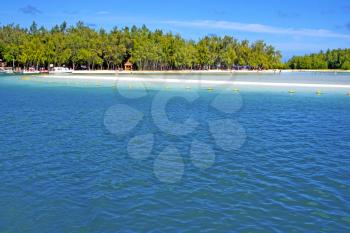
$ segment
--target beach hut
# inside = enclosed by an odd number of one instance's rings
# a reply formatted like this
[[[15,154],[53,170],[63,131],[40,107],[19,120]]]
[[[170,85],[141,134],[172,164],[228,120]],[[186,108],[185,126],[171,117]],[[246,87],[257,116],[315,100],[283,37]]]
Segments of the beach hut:
[[[128,59],[127,61],[124,65],[124,70],[127,71],[132,71],[133,67],[133,65]]]

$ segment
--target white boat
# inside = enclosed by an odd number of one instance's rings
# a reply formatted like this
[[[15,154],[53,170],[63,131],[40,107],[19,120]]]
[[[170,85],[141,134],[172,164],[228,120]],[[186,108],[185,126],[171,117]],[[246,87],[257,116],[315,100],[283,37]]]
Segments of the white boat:
[[[24,70],[23,69],[22,74],[40,74],[40,71],[33,68],[28,68],[30,69]]]
[[[0,74],[10,74],[14,73],[12,69],[10,69],[0,68]]]
[[[68,73],[72,73],[73,70],[66,67],[56,67],[52,68],[49,72],[51,74],[57,74]]]

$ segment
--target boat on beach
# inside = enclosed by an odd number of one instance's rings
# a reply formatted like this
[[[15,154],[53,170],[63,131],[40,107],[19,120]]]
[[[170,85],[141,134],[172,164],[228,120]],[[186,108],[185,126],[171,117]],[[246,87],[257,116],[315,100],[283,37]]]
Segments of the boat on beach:
[[[12,69],[13,68],[9,69],[8,69],[0,67],[0,74],[10,74],[14,73]]]
[[[44,68],[40,68],[39,70],[40,74],[48,74],[49,72],[50,71]]]
[[[22,74],[40,74],[40,71],[35,69],[36,68],[32,68],[32,67],[28,69],[22,71]]]
[[[68,73],[72,73],[73,70],[66,67],[54,67],[48,72],[51,74],[61,74]]]

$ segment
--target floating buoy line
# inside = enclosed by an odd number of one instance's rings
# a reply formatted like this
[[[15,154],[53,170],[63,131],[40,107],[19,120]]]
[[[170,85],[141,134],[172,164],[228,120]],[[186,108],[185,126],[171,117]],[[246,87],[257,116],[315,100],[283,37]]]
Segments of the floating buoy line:
[[[231,92],[238,93],[240,92],[240,89],[237,88],[233,88]],[[295,94],[297,91],[293,89],[291,89],[287,91],[289,92],[287,93],[291,94]],[[323,95],[324,93],[320,90],[316,90],[315,94],[318,95]],[[206,91],[210,92],[214,91],[214,88],[212,87],[208,87],[204,90],[208,90]],[[23,76],[22,75],[21,80],[29,80],[30,78],[31,77]],[[191,90],[192,88],[191,86],[187,86],[186,85],[185,90]],[[165,86],[165,89],[169,90],[172,88],[169,86]],[[113,89],[117,89],[117,85],[116,84],[112,86]],[[128,85],[128,89],[133,89],[133,87],[132,85]],[[350,96],[350,91],[345,94],[348,96]],[[145,88],[146,91],[150,90],[149,88]],[[100,83],[98,83],[97,86],[100,86]]]
[[[20,80],[31,80],[31,77],[27,76],[22,76],[21,75]],[[315,94],[319,96],[324,94],[321,90],[317,90],[316,89]],[[291,89],[287,91],[289,92],[287,93],[291,94],[295,94],[297,90]],[[214,90],[214,88],[212,87],[208,87],[205,89],[209,92],[215,91]],[[241,90],[237,88],[233,88],[232,91],[232,92],[237,93],[241,92],[239,91]],[[114,89],[117,89],[119,85],[115,84],[111,87]],[[185,88],[186,90],[190,90],[193,88],[190,86],[186,86]],[[102,86],[100,82],[96,83],[97,88],[98,87]],[[133,87],[132,85],[128,85],[128,89],[133,89]],[[165,89],[170,90],[171,88],[170,86],[166,86]],[[350,96],[350,91],[349,91],[345,94],[348,96]],[[79,85],[79,83],[74,83],[76,82],[72,83],[75,85]],[[148,88],[145,88],[147,91],[151,89]]]

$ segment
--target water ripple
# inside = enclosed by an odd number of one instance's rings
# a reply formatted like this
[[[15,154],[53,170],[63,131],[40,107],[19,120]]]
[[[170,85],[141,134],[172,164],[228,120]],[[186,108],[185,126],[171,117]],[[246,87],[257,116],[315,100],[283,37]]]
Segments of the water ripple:
[[[220,113],[220,109],[230,108],[227,102],[222,108],[215,102],[217,108],[208,107],[215,96],[215,92],[199,91],[199,98],[188,105],[174,101],[167,108],[171,120],[180,122],[190,117],[198,123],[194,131],[186,135],[167,135],[153,124],[149,106],[153,95],[127,101],[107,88],[92,89],[88,88],[64,87],[45,88],[33,86],[18,86],[7,89],[0,86],[0,145],[0,230],[6,232],[113,232],[117,231],[130,232],[150,231],[157,232],[196,232],[200,231],[217,232],[239,231],[260,232],[350,232],[350,159],[349,155],[350,103],[348,97],[337,95],[325,95],[318,99],[311,94],[290,95],[278,93],[242,93],[243,104],[239,112]],[[142,120],[133,131],[123,136],[111,134],[104,126],[104,115],[109,107],[117,104],[126,104],[144,114]],[[246,133],[246,142],[232,151],[219,146],[210,131],[210,123],[228,119],[238,121]],[[169,146],[178,153],[175,160],[171,153],[163,153]],[[153,145],[142,143],[143,135],[151,139]],[[201,158],[203,148],[210,148],[210,153]],[[175,182],[161,182],[165,179]]]

